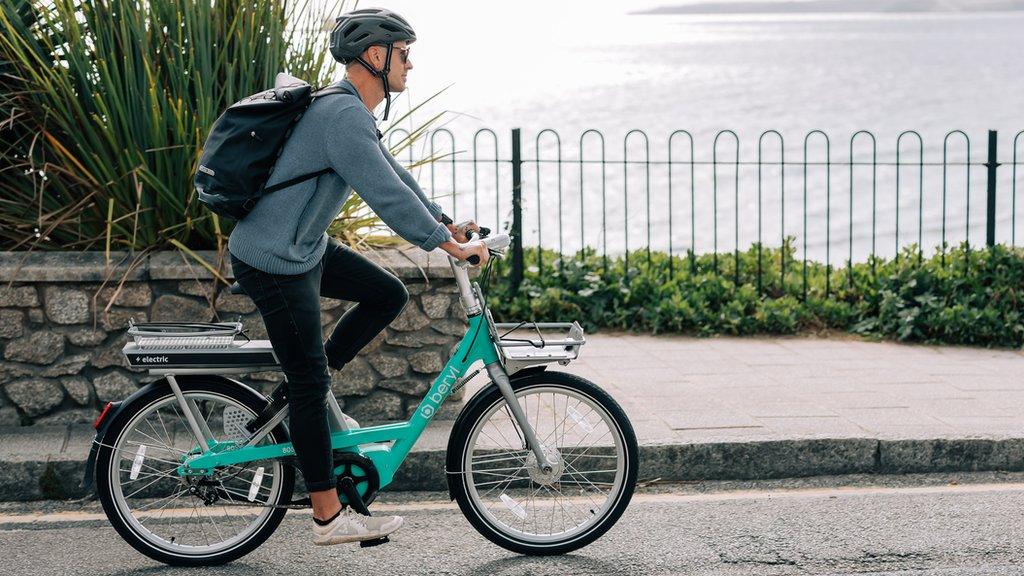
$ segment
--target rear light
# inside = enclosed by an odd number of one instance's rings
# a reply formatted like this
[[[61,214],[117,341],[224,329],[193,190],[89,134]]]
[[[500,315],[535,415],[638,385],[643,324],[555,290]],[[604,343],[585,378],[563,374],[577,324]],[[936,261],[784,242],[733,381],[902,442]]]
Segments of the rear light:
[[[113,406],[113,402],[108,402],[101,412],[97,419],[95,421],[93,425],[94,429],[98,430],[102,423],[104,419]]]

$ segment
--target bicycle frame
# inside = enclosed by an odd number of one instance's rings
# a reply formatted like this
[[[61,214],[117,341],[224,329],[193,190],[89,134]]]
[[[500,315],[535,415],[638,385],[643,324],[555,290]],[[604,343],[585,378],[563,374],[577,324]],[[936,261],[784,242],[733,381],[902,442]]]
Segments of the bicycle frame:
[[[500,370],[498,354],[489,332],[485,315],[481,313],[469,318],[469,328],[459,345],[457,352],[447,363],[408,421],[369,427],[335,431],[331,435],[332,449],[351,451],[370,459],[378,470],[381,488],[391,483],[394,475],[442,404],[453,391],[455,385],[473,363],[481,360],[491,371],[496,363]],[[249,446],[233,449],[234,443],[215,444],[208,452],[189,458],[179,470],[186,475],[205,475],[217,467],[259,460],[280,458],[294,455],[292,444],[288,442],[266,446]]]

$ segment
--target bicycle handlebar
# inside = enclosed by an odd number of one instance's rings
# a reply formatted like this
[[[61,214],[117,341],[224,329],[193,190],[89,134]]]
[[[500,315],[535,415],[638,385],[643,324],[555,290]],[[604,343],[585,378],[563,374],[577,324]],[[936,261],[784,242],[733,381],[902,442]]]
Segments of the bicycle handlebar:
[[[481,227],[479,235],[476,231],[469,232],[468,237],[469,241],[482,240],[492,255],[499,257],[503,255],[502,251],[510,245],[511,239],[507,233],[501,233],[490,237],[490,229]],[[479,264],[480,260],[479,255],[472,255],[464,261],[474,266]]]

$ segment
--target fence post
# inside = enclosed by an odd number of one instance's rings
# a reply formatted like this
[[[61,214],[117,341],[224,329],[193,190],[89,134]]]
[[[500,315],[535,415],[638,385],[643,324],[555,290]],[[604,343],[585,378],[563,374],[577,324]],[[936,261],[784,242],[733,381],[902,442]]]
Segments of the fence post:
[[[524,268],[524,260],[522,234],[522,171],[521,132],[520,128],[513,128],[512,133],[512,196],[513,210],[512,233],[512,267],[511,284],[513,292],[517,292],[523,278]]]
[[[987,168],[987,210],[986,243],[991,249],[995,244],[996,199],[996,193],[997,169],[999,165],[997,161],[997,131],[993,130],[988,130],[988,160],[985,165]]]

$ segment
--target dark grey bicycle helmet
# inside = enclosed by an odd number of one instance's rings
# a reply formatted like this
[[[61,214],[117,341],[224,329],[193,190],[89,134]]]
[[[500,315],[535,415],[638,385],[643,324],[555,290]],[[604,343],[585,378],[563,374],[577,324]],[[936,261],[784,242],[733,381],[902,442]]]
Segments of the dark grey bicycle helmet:
[[[401,41],[415,42],[416,38],[415,32],[406,20],[393,11],[379,8],[368,8],[347,12],[336,19],[330,38],[330,50],[333,57],[341,63],[357,62],[375,76],[382,79],[385,93],[386,105],[383,119],[387,119],[391,102],[389,86],[387,77],[390,71],[393,43]],[[361,57],[365,49],[375,45],[385,46],[388,50],[383,69],[377,70]]]

